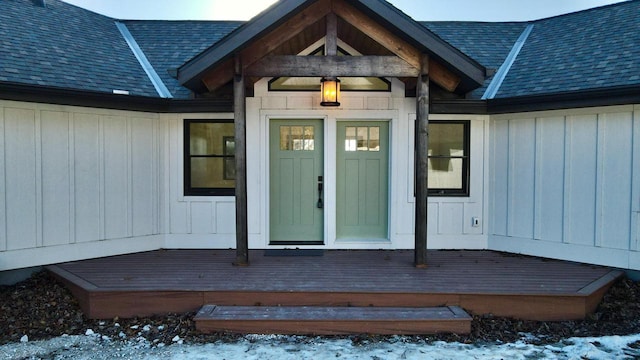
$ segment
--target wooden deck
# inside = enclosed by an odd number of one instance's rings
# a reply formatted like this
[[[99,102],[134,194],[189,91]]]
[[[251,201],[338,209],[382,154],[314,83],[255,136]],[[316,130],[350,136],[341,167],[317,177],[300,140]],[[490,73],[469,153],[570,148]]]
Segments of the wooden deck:
[[[88,318],[106,318],[143,316],[173,312],[197,311],[202,305],[235,306],[414,307],[458,306],[473,314],[491,314],[525,319],[546,320],[580,319],[595,310],[608,288],[623,273],[609,268],[486,251],[428,251],[428,268],[420,269],[413,267],[413,251],[328,251],[322,256],[264,256],[264,251],[255,250],[250,253],[251,266],[234,267],[235,250],[162,250],[157,251],[66,263],[47,267],[65,283],[79,300],[83,310]]]

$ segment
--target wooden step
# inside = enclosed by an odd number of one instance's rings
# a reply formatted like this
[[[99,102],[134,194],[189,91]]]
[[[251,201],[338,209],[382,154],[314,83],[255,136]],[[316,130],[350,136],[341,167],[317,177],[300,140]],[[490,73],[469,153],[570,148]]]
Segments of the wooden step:
[[[204,305],[195,317],[196,329],[203,333],[223,332],[263,334],[330,335],[345,334],[371,334],[390,335],[447,333],[468,334],[471,329],[471,316],[458,306],[415,308],[368,307],[316,307],[294,306],[273,307],[263,306],[226,306]]]

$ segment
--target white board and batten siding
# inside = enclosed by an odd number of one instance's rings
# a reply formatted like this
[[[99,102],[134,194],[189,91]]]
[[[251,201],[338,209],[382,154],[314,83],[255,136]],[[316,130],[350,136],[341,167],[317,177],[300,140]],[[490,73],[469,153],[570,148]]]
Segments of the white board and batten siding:
[[[428,248],[441,249],[487,249],[486,236],[488,212],[488,194],[487,190],[488,174],[485,170],[488,165],[488,149],[487,145],[489,138],[489,122],[487,116],[471,115],[451,115],[433,114],[429,116],[429,122],[446,121],[470,120],[470,151],[469,196],[459,197],[455,196],[449,197],[431,196],[428,200]],[[409,202],[413,204],[415,200],[413,195],[414,181],[412,169],[408,167],[407,186]],[[412,230],[415,215],[413,212],[408,218],[397,220],[404,223],[403,228]],[[407,144],[411,150],[408,152],[409,164],[414,164],[414,155],[412,142],[408,140]],[[415,127],[409,126],[409,139],[414,139],[414,133]],[[410,118],[415,122],[415,114],[411,114]],[[413,237],[413,231],[409,231],[409,235]]]
[[[201,248],[205,249],[214,248],[235,248],[235,198],[231,196],[184,196],[184,119],[233,119],[233,113],[207,114],[193,114],[160,114],[161,120],[167,127],[166,140],[168,145],[164,149],[163,157],[168,160],[164,177],[168,179],[163,190],[166,195],[163,200],[163,206],[168,209],[165,215],[165,221],[167,225],[164,248]],[[249,206],[249,217],[256,210]]]
[[[634,269],[640,269],[640,137],[640,106],[621,106],[493,116],[491,122],[491,154],[490,207],[491,221],[489,243],[491,249]]]
[[[5,101],[0,101],[0,207],[0,271],[57,262],[155,249],[162,246],[158,192],[161,181],[160,135],[162,130],[159,126],[157,114],[153,114]]]

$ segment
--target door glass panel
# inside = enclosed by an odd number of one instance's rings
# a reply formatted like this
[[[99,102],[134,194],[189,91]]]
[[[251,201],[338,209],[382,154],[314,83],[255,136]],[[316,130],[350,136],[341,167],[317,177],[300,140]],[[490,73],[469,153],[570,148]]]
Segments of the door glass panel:
[[[284,151],[291,150],[290,141],[290,127],[288,126],[280,126],[280,150]]]
[[[293,147],[292,147],[294,151],[299,151],[304,149],[303,128],[302,126],[292,126],[291,129],[291,136]]]
[[[304,150],[307,151],[313,151],[315,147],[314,140],[314,128],[311,126],[305,126],[304,129]]]
[[[369,142],[369,151],[380,151],[380,128],[378,127],[370,127],[369,136],[370,137]]]
[[[368,127],[358,127],[357,130],[357,139],[358,141],[357,146],[357,150],[360,151],[367,151],[368,149]]]
[[[280,126],[280,150],[285,151],[315,151],[315,131],[313,126]]]
[[[357,150],[356,129],[355,127],[346,127],[345,132],[345,151],[349,152],[353,152]]]
[[[366,151],[373,151],[375,152],[380,151],[380,127],[374,126],[370,127],[345,127],[345,152]]]

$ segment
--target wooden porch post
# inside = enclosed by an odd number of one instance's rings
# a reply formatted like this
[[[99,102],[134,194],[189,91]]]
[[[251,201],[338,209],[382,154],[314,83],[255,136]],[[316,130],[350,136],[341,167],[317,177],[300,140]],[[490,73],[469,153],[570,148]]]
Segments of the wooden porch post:
[[[240,57],[236,55],[235,64],[234,87],[234,114],[235,136],[235,155],[236,177],[235,194],[236,216],[236,247],[237,253],[234,265],[241,266],[249,266],[248,251],[247,197],[247,178],[246,155],[246,115],[245,82]]]
[[[415,166],[415,194],[416,198],[415,205],[415,266],[422,268],[427,267],[426,255],[427,249],[427,224],[428,180],[428,135],[429,113],[429,76],[428,72],[429,64],[429,57],[423,54],[421,64],[421,72],[417,79],[416,96],[417,107],[416,112],[416,130],[415,145],[416,149],[415,154],[416,159]]]

